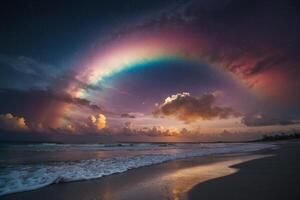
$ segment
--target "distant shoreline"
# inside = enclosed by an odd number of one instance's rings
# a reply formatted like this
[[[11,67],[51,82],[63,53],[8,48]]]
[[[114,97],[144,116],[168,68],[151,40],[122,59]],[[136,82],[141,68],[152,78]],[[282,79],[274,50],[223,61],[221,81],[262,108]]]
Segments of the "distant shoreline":
[[[295,141],[300,140],[300,134],[296,133],[298,134],[291,134],[293,135],[287,134],[277,135],[271,136],[273,135],[265,135],[263,138],[255,140],[241,141],[216,141],[208,142],[210,141],[205,141],[189,142],[191,141],[183,142],[178,141],[170,142],[144,142],[128,141],[124,141],[104,142],[98,142],[94,143],[86,142],[81,143],[77,142],[66,142],[46,141],[12,141],[8,140],[8,141],[4,140],[0,140],[0,144],[8,144],[6,145],[13,144],[43,144],[41,143],[50,144],[122,144],[122,143],[126,144],[130,143],[135,144],[141,143],[158,144],[173,144],[171,143],[178,144],[184,143],[197,144],[201,144],[201,143],[205,144],[226,143],[250,143],[255,142],[253,143],[262,142],[266,142],[287,141]]]
[[[285,141],[289,141],[300,140],[300,134],[298,133],[288,134],[282,133],[280,134],[274,134],[276,135],[271,134],[267,134],[262,136],[262,138],[254,140],[231,141],[194,141],[196,142],[188,141],[179,141],[167,142],[169,141],[163,142],[154,142],[156,141],[148,142],[127,141],[120,141],[100,142],[75,142],[59,141],[43,140],[39,141],[31,140],[23,140],[25,141],[19,140],[14,141],[12,140],[0,140],[0,145],[3,144],[39,144],[43,143],[52,144],[120,144],[125,143],[123,144],[131,143],[133,144],[138,143],[169,144],[173,144],[171,143],[177,144],[184,143],[197,144],[201,144],[201,143],[205,144],[226,143],[249,143],[256,142],[254,143],[261,142],[268,142]]]

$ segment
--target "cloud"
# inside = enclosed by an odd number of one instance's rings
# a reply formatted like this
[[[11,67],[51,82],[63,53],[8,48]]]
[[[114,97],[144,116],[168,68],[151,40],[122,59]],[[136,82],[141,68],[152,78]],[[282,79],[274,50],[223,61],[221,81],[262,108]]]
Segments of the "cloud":
[[[95,116],[94,115],[90,115],[89,119],[91,124],[98,130],[100,130],[106,128],[106,119],[105,115],[101,114]]]
[[[92,85],[85,82],[87,81],[81,80],[78,77],[78,72],[77,72],[71,69],[65,71],[65,73],[58,76],[54,79],[53,80],[53,84],[51,85],[51,89],[54,90],[59,90],[63,89],[63,92],[73,93],[72,89],[78,90],[77,89],[79,88],[83,90],[92,90],[99,91],[103,90],[103,86],[97,85]],[[72,86],[71,89],[65,90],[67,88],[61,88],[61,86],[65,86],[66,85]]]
[[[66,93],[58,92],[49,89],[45,90],[30,90],[24,91],[26,90],[10,89],[0,89],[0,93],[2,98],[0,102],[4,105],[10,105],[10,102],[13,100],[15,104],[17,103],[18,105],[24,103],[22,100],[26,99],[26,102],[30,102],[36,106],[36,103],[40,103],[54,101],[73,104],[73,105],[82,106],[89,108],[96,111],[102,111],[102,109],[100,106],[93,104],[88,100],[83,98],[79,98],[73,97],[70,95]]]
[[[49,70],[53,68],[53,66],[45,64],[28,57],[24,56],[20,56],[14,57],[1,54],[0,55],[0,63],[3,63],[11,67],[15,70],[25,74],[31,75],[32,77],[41,78],[43,77],[46,78],[49,76]],[[46,73],[46,69],[47,71],[48,73]]]
[[[12,86],[13,85],[19,88],[44,88],[48,87],[59,74],[64,71],[56,66],[44,63],[32,58],[24,56],[13,56],[2,54],[0,54],[0,58],[1,72],[6,76],[11,78],[7,79],[3,77],[8,86]],[[11,83],[12,78],[19,81]]]
[[[124,125],[123,129],[116,130],[114,133],[116,135],[136,136],[149,136],[153,137],[160,136],[166,137],[164,136],[176,136],[180,135],[180,131],[179,128],[173,127],[158,126],[146,127],[135,127],[132,122],[125,122]]]
[[[70,115],[68,117],[75,118],[85,113],[88,115],[98,113],[108,113],[98,105],[93,104],[88,100],[83,98],[79,98],[73,97],[65,93],[60,93],[56,91],[50,90],[28,90],[6,89],[0,89],[0,113],[7,113],[11,112],[25,117],[30,128],[41,130],[45,130],[45,131],[49,128],[58,128],[61,126],[56,122],[60,119],[66,121],[70,121],[67,117],[64,112],[65,112],[64,108],[67,106],[71,108],[69,112],[74,112],[75,117]],[[42,124],[43,128],[34,128],[40,123]]]
[[[20,131],[24,131],[28,130],[28,126],[26,125],[25,118],[23,117],[14,116],[10,113],[8,113],[0,115],[0,128],[2,129],[9,130]]]
[[[154,116],[172,116],[187,123],[193,122],[197,120],[210,120],[215,118],[224,119],[228,118],[232,116],[239,116],[240,114],[229,107],[222,107],[213,105],[216,99],[217,93],[209,93],[205,94],[200,97],[195,97],[190,95],[189,93],[183,92],[184,93],[179,93],[166,98],[163,104],[157,106],[154,112]]]
[[[280,55],[275,55],[277,56],[271,56],[257,61],[255,65],[250,68],[244,69],[246,70],[242,73],[246,76],[251,76],[262,73],[267,70],[271,68],[284,62],[285,62],[285,60],[284,58],[279,56]]]
[[[73,126],[75,125],[69,124],[67,124],[64,128],[66,131],[71,132],[75,132],[76,130],[77,129]]]
[[[87,117],[78,119],[74,118],[69,118],[64,125],[61,126],[56,128],[51,128],[46,131],[49,131],[59,133],[64,133],[79,134],[97,134],[101,133],[102,134],[106,134],[107,132],[107,120],[106,116],[102,114],[97,114],[99,115],[91,115]]]
[[[263,113],[249,113],[245,115],[244,115],[241,121],[241,122],[247,126],[260,126],[279,125],[289,125],[297,123],[285,116],[279,116],[277,112],[277,114]]]
[[[131,114],[127,113],[124,113],[120,115],[120,117],[125,118],[135,118],[135,116]]]
[[[128,129],[131,129],[133,125],[132,122],[128,121],[124,123],[124,127]]]

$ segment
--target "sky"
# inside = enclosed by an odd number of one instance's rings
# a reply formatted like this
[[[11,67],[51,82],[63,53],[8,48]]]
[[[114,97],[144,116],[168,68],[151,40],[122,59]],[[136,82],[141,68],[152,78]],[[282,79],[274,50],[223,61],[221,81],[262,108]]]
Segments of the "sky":
[[[300,113],[299,101],[300,97],[300,58],[298,54],[300,45],[299,2],[290,0],[200,0],[196,1],[170,0],[160,0],[146,1],[141,0],[79,1],[12,1],[3,2],[0,11],[1,24],[0,35],[0,131],[6,134],[1,140],[23,137],[37,138],[43,136],[59,138],[59,134],[69,138],[76,137],[85,138],[102,137],[118,140],[188,141],[245,140],[259,138],[263,134],[299,131]]]

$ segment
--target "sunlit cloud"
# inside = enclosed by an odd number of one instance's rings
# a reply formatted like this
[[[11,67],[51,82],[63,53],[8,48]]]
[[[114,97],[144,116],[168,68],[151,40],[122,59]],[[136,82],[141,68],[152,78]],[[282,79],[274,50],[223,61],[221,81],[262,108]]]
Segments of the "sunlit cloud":
[[[218,118],[221,119],[226,119],[230,117],[236,117],[241,115],[229,107],[223,107],[214,105],[216,98],[219,93],[208,93],[198,97],[191,96],[190,93],[184,92],[183,93],[179,93],[166,98],[163,104],[157,105],[153,115],[158,116],[172,116],[187,123],[193,122],[199,120],[210,120]]]
[[[106,126],[106,116],[102,114],[99,114],[95,116],[94,115],[90,115],[89,119],[92,125],[98,130],[104,129]]]
[[[21,131],[25,131],[29,129],[25,121],[25,118],[23,117],[14,116],[10,113],[8,113],[0,115],[0,128],[3,129],[8,130]]]

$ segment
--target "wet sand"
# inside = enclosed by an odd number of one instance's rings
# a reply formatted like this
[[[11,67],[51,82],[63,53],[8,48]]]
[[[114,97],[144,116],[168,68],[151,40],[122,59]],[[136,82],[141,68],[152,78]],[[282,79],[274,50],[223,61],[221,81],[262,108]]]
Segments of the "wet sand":
[[[278,183],[287,190],[288,188],[299,187],[299,169],[300,143],[284,144],[280,150],[265,150],[254,153],[230,154],[209,156],[197,158],[177,160],[151,166],[130,170],[124,173],[108,176],[93,180],[60,184],[56,184],[33,191],[25,192],[4,196],[0,199],[8,200],[25,199],[61,200],[59,199],[72,200],[103,199],[107,200],[112,199],[144,199],[196,199],[227,199],[225,195],[233,195],[232,199],[244,199],[243,195],[238,194],[246,188],[248,192],[253,190],[257,193],[250,199],[259,199],[260,191],[265,187],[269,191],[261,191],[268,193],[274,186],[277,192],[283,192],[276,187],[277,183],[275,183],[271,180],[282,180]],[[272,179],[262,183],[270,185],[262,187],[258,183],[253,182],[257,176],[263,177],[266,175],[265,179]],[[219,180],[226,180],[230,177],[240,177],[242,173],[242,179],[236,178],[219,185]],[[232,185],[233,192],[229,193],[224,190]],[[254,163],[264,163],[263,167]],[[290,180],[292,174],[295,180]],[[296,186],[288,186],[291,184],[296,184]],[[288,173],[281,172],[288,170]],[[247,174],[245,178],[243,174]],[[271,155],[275,156],[267,157]],[[288,163],[293,165],[292,167]]]
[[[300,200],[300,142],[291,142],[283,145],[282,144],[280,149],[274,152],[274,156],[247,162],[232,166],[234,168],[238,169],[238,172],[228,176],[211,180],[204,183],[200,183],[191,190],[188,195],[189,199],[194,200],[204,199],[215,200],[223,199],[238,200],[281,200],[285,199],[292,200]]]

